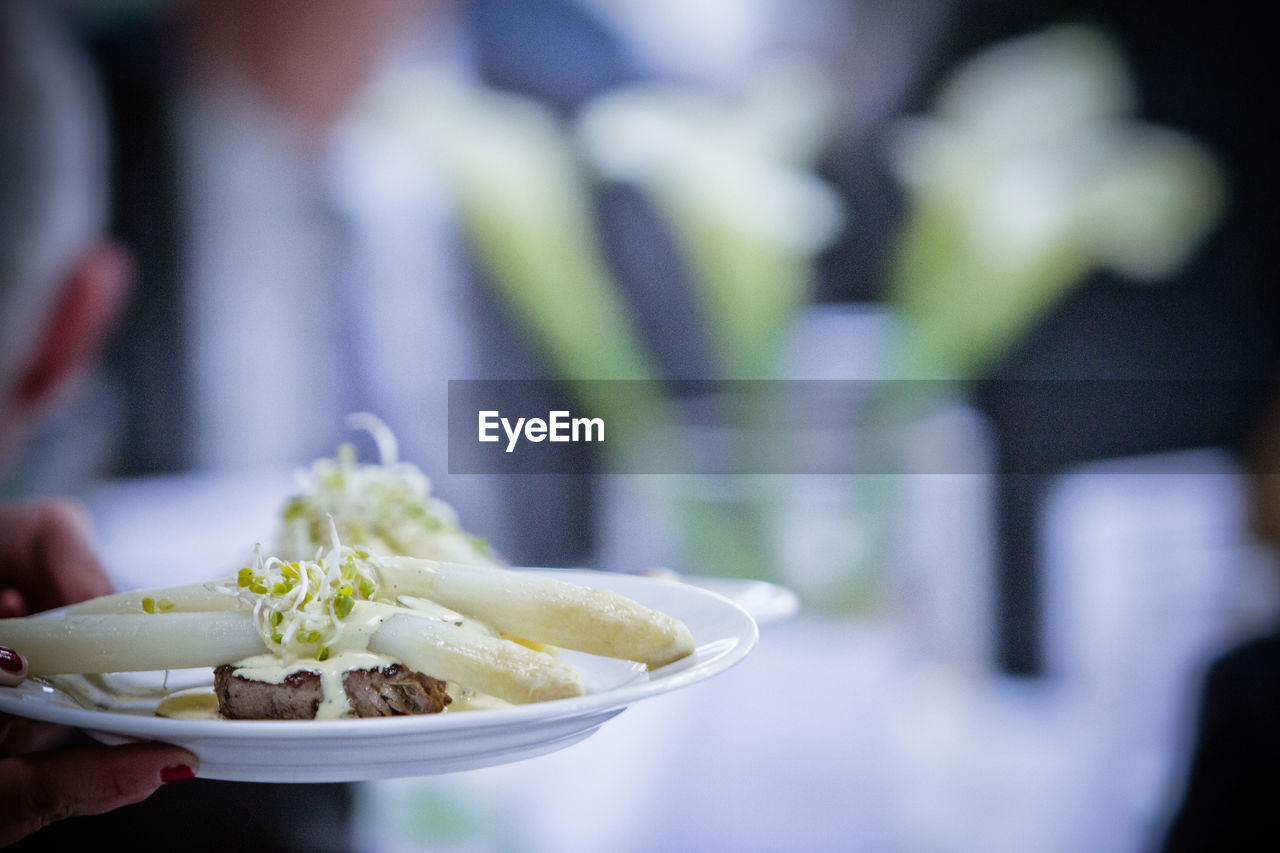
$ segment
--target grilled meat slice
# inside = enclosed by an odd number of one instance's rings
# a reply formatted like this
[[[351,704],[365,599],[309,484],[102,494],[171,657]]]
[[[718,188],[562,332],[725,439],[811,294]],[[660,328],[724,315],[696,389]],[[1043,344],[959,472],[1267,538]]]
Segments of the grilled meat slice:
[[[452,700],[445,690],[445,682],[412,670],[397,663],[379,670],[355,669],[343,673],[343,686],[351,705],[357,716],[366,717],[440,713]]]
[[[215,689],[220,714],[229,719],[314,719],[324,696],[321,675],[303,669],[292,673],[279,683],[254,680],[237,675],[235,665],[223,665],[215,669]],[[357,716],[370,717],[438,713],[451,701],[443,681],[411,670],[397,663],[380,669],[354,669],[343,673],[343,684],[349,703]]]

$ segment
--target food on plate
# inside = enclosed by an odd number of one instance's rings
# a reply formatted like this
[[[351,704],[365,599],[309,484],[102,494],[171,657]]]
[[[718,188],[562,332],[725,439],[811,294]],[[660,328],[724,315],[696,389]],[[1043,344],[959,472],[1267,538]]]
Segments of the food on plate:
[[[330,528],[330,547],[311,560],[287,560],[257,552],[252,563],[224,582],[106,596],[68,609],[63,614],[0,620],[0,643],[23,650],[34,676],[216,667],[214,687],[219,715],[230,719],[314,719],[432,713],[570,698],[586,692],[580,672],[557,656],[558,647],[630,660],[652,668],[665,665],[692,653],[695,641],[682,623],[621,596],[507,568],[383,555],[341,543],[334,521]],[[167,708],[204,707],[200,701],[185,696]]]
[[[397,442],[389,429],[373,415],[358,412],[347,419],[352,428],[366,429],[374,438],[381,458],[379,463],[359,463],[353,445],[342,445],[333,458],[320,459],[298,474],[299,493],[289,499],[283,509],[277,554],[287,560],[312,559],[329,544],[330,518],[343,541],[357,543],[368,551],[471,564],[502,565],[485,540],[462,530],[454,508],[431,494],[430,480],[414,465],[398,460]]]

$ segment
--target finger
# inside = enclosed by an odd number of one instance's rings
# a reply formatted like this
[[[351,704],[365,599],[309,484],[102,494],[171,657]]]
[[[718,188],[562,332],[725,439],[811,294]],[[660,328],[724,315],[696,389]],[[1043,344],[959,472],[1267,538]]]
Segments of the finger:
[[[198,768],[196,757],[185,750],[162,744],[133,744],[115,747],[89,747],[63,750],[0,760],[0,846],[10,843],[58,820],[77,815],[98,814],[143,800],[164,783],[192,777]]]
[[[16,686],[24,680],[28,671],[28,665],[26,660],[22,655],[11,649],[0,645],[0,686]]]
[[[111,592],[111,585],[94,552],[88,536],[88,516],[78,505],[66,500],[43,500],[4,508],[0,513],[0,581],[22,593],[31,612],[81,601]]]

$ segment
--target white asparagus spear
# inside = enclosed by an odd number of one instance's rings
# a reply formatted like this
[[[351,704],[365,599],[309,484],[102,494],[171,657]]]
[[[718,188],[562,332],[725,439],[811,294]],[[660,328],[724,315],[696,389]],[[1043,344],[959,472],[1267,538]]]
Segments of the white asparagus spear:
[[[397,615],[388,620],[371,636],[368,647],[370,651],[391,656],[415,670],[446,681],[455,681],[467,687],[514,703],[521,704],[584,695],[585,686],[580,675],[573,667],[513,642],[470,632],[451,623],[409,615]]]
[[[444,563],[405,557],[384,557],[382,576],[394,595],[414,595],[430,598],[471,617],[486,621],[503,633],[592,654],[637,661],[654,669],[685,657],[695,649],[694,639],[683,622],[607,590],[592,589],[513,570]]]
[[[226,611],[252,608],[247,602],[235,595],[211,589],[214,584],[198,583],[183,586],[124,592],[95,598],[67,607],[65,613],[71,615],[144,613],[144,599],[150,598],[156,611],[169,613]],[[234,588],[236,582],[233,577],[223,583],[229,588]]]
[[[21,618],[0,620],[0,644],[18,650],[28,659],[30,671],[34,675],[77,674],[213,667],[264,652],[264,646],[250,612],[220,612],[212,613],[120,614]]]

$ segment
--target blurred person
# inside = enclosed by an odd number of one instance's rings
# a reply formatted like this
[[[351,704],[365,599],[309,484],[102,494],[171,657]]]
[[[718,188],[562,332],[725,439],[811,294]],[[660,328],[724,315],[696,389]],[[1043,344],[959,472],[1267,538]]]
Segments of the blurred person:
[[[16,0],[0,5],[0,310],[0,392],[0,469],[14,458],[39,415],[68,392],[70,383],[88,368],[125,292],[127,267],[119,250],[99,238],[106,216],[104,136],[88,70],[76,62],[67,44],[39,7]],[[143,799],[165,783],[192,777],[199,762],[186,750],[160,744],[55,748],[68,738],[65,730],[0,716],[0,845],[7,845],[56,820],[75,815],[100,813]],[[46,500],[0,505],[0,618],[19,616],[81,601],[111,591],[110,583],[92,551],[83,514],[67,502]],[[27,665],[19,651],[0,646],[0,689],[21,684]]]
[[[424,152],[407,149],[405,139],[357,114],[361,99],[380,81],[427,70],[519,96],[563,117],[594,94],[634,77],[624,48],[571,3],[549,0],[465,3],[386,0],[370,4],[185,0],[150,22],[104,33],[94,43],[115,123],[116,232],[138,258],[138,291],[108,359],[126,421],[101,470],[112,476],[184,471],[227,472],[294,466],[334,451],[348,412],[367,409],[383,417],[400,439],[401,456],[425,469],[439,495],[457,507],[464,524],[482,533],[515,563],[547,565],[582,564],[591,548],[587,483],[553,479],[447,476],[447,379],[553,377],[513,306],[498,294],[459,213],[449,175]],[[614,263],[656,359],[698,365],[703,359],[705,328],[661,222],[631,191],[609,187],[596,199],[605,255]],[[538,525],[520,520],[532,505],[540,507]]]

